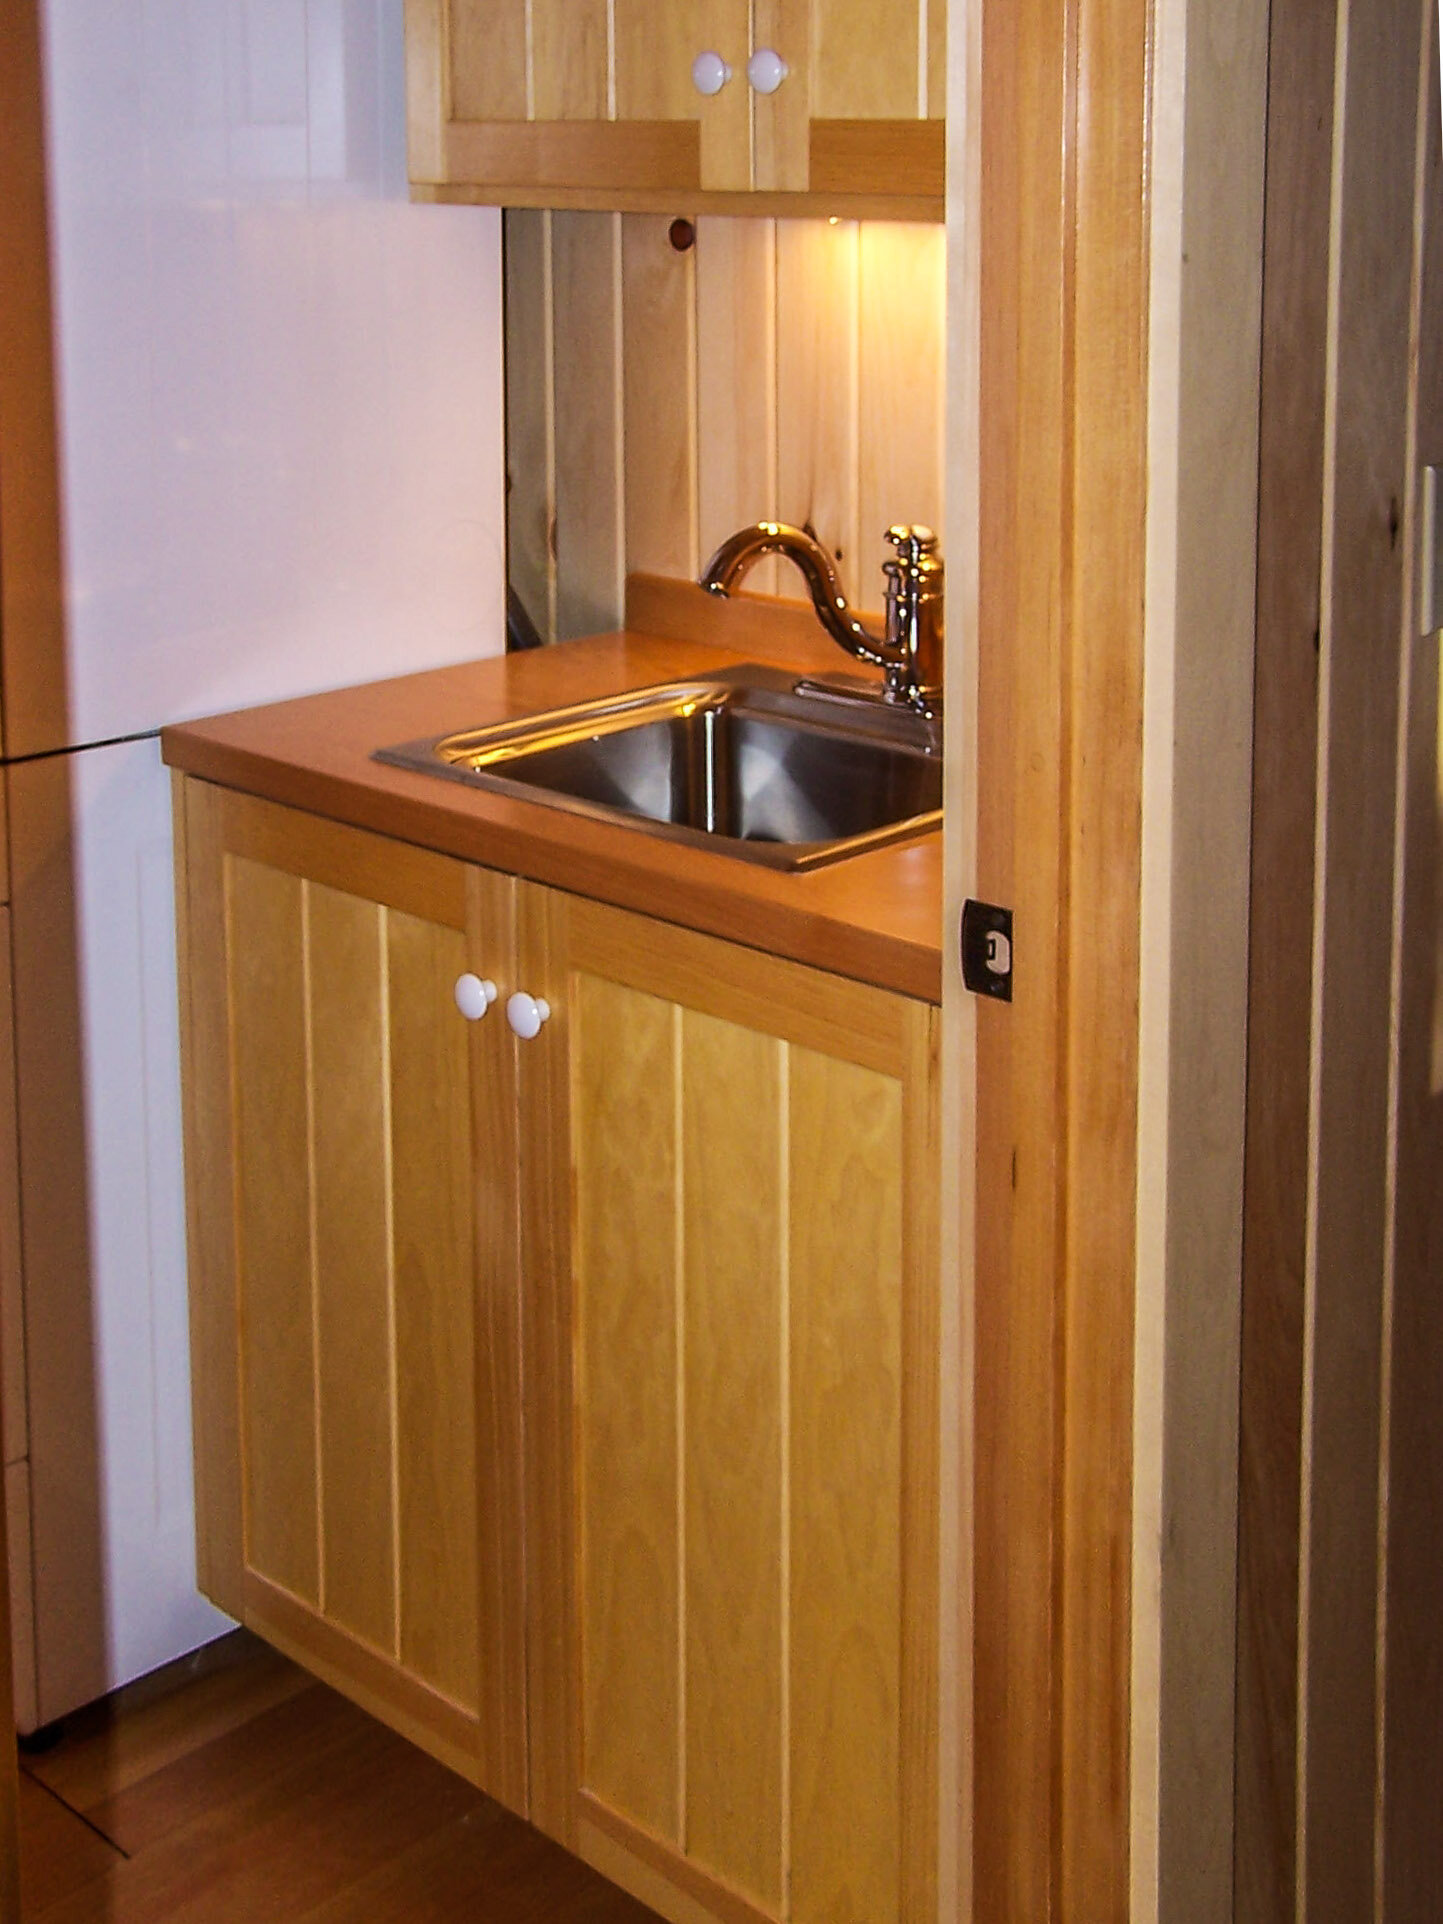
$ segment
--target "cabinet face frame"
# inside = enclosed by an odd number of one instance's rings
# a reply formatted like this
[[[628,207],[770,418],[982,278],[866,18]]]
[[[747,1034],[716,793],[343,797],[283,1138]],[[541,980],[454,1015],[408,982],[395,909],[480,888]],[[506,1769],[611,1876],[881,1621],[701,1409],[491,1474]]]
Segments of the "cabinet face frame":
[[[751,1924],[790,1913],[701,1868],[656,1830],[622,1815],[587,1787],[583,1748],[583,1440],[576,1413],[586,1334],[575,1282],[583,1174],[566,1151],[579,1083],[588,1073],[567,1026],[580,981],[622,1001],[650,1000],[664,1020],[713,1019],[745,1032],[896,1079],[902,1107],[901,1285],[898,1320],[900,1622],[897,1635],[899,1783],[895,1916],[930,1921],[936,1910],[937,1486],[936,1009],[706,937],[541,888],[522,886],[518,901],[518,978],[553,1010],[539,1041],[521,1047],[522,1229],[528,1380],[528,1576],[533,1820],[657,1908],[698,1903],[710,1914]],[[677,1153],[687,1154],[679,1120],[687,1101],[678,1054],[675,1086],[664,1089],[663,1106],[674,1103]],[[677,1607],[686,1620],[691,1566],[684,1539],[679,1548]],[[686,1668],[679,1656],[678,1755],[685,1756]],[[686,1353],[677,1347],[678,1421],[685,1403]],[[693,1475],[691,1456],[677,1456],[676,1475]],[[797,1607],[788,1592],[782,1615]],[[691,1821],[678,1814],[676,1835]]]
[[[457,1393],[474,1397],[474,1461],[458,1473],[473,1481],[479,1536],[475,1624],[449,1624],[440,1634],[476,1651],[475,1704],[427,1682],[407,1657],[410,1619],[397,1618],[391,1650],[331,1619],[321,1592],[315,1605],[249,1565],[244,1431],[245,1329],[241,1297],[236,1028],[230,981],[237,932],[226,870],[239,868],[312,887],[399,914],[414,928],[450,931],[475,972],[504,978],[511,945],[511,882],[487,871],[178,776],[175,783],[183,1062],[191,1294],[198,1582],[214,1601],[514,1809],[526,1810],[524,1647],[520,1519],[520,1381],[512,1140],[516,1106],[509,1034],[500,1020],[468,1025],[465,1088],[473,1142],[487,1144],[465,1184],[472,1220],[475,1377]],[[392,1449],[402,1450],[409,1418],[393,1355]],[[392,1276],[392,1319],[404,1316],[410,1295]],[[312,1315],[318,1315],[312,1190]],[[311,1008],[325,984],[310,983]],[[463,1020],[451,1005],[441,1019]]]
[[[637,212],[746,213],[940,219],[944,208],[945,134],[941,112],[946,8],[937,1],[916,16],[918,42],[910,57],[870,58],[878,29],[875,9],[846,0],[783,0],[755,9],[755,43],[785,46],[791,71],[774,96],[754,94],[746,79],[748,9],[730,0],[708,0],[687,23],[671,8],[617,0],[516,0],[480,9],[470,0],[406,0],[408,168],[415,197],[523,207],[590,208]],[[717,96],[704,100],[691,85],[690,58],[710,46],[724,51],[734,75]],[[882,80],[900,72],[912,107],[900,116],[863,117]]]

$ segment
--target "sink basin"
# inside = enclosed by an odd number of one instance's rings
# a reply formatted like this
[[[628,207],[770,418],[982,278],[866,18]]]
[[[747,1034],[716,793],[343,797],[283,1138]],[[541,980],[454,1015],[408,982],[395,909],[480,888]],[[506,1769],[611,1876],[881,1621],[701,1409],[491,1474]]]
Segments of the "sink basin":
[[[934,723],[874,700],[846,698],[764,667],[748,667],[718,677],[666,684],[468,732],[381,748],[376,759],[602,819],[626,823],[648,833],[791,871],[805,869],[928,831],[941,821],[941,760]]]

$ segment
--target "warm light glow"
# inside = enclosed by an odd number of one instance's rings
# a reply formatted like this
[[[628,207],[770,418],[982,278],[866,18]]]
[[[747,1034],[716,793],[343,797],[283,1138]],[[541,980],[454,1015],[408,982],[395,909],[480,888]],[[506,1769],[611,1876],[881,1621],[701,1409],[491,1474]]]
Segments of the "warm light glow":
[[[833,227],[837,226],[839,221],[839,217],[833,216],[828,218],[828,224]],[[1440,0],[1440,6],[1443,6],[1443,0]]]

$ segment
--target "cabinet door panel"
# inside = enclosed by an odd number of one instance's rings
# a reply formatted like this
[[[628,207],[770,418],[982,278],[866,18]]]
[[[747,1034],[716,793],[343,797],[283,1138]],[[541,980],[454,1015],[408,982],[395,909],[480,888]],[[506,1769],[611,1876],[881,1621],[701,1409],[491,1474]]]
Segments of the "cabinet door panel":
[[[679,1522],[677,1499],[677,1253],[674,1091],[674,1011],[663,1001],[587,976],[577,980],[571,1018],[577,1045],[574,1061],[575,1274],[579,1400],[586,1414],[577,1431],[581,1543],[580,1606],[585,1627],[581,1692],[583,1776],[597,1795],[660,1835],[675,1841],[679,1822],[678,1714]]]
[[[241,1346],[246,1559],[250,1568],[312,1605],[319,1604],[314,1318],[311,1246],[304,883],[248,860],[230,865],[227,894],[230,925],[247,933],[228,957],[234,1087],[239,1338]]]
[[[903,1838],[904,1795],[931,1810],[934,1730],[918,1703],[935,1671],[935,1464],[935,1238],[907,1167],[923,1145],[933,1100],[931,1013],[890,996],[621,913],[553,896],[522,928],[544,930],[544,951],[524,960],[557,1011],[539,1051],[563,1050],[570,1069],[560,1095],[572,1185],[571,1246],[552,1223],[546,1245],[574,1323],[575,1378],[553,1384],[549,1429],[574,1443],[578,1525],[572,1541],[565,1511],[537,1519],[543,1533],[572,1544],[570,1647],[578,1740],[571,1812],[544,1818],[655,1905],[659,1872],[681,1914],[836,1924],[922,1919],[932,1898],[935,1840],[926,1818]],[[557,1706],[536,1701],[534,1747],[554,1758],[566,1753],[545,1725]],[[557,1078],[541,1061],[534,1087],[556,1110]],[[544,1156],[546,1134],[536,1125],[526,1138]]]
[[[185,891],[186,1067],[199,1519],[206,1582],[218,1601],[518,1809],[526,1800],[513,1052],[503,1022],[466,1023],[454,1004],[454,980],[468,967],[506,976],[511,942],[511,885],[438,856],[184,781],[178,811]],[[500,1179],[479,1169],[480,1133]]]
[[[532,116],[538,120],[601,120],[607,116],[609,43],[607,0],[531,0],[533,76]]]
[[[448,77],[451,113],[461,121],[518,121],[528,119],[527,0],[451,0],[447,12]]]

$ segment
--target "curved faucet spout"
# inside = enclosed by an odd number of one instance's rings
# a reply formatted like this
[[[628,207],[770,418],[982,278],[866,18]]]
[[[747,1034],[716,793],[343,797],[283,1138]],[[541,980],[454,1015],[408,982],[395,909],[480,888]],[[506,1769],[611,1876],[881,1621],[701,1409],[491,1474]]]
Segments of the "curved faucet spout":
[[[885,669],[899,662],[899,651],[883,637],[873,634],[852,611],[831,556],[809,532],[788,524],[764,521],[737,531],[720,546],[701,577],[701,585],[715,595],[727,597],[757,560],[770,553],[781,554],[793,562],[806,580],[815,611],[826,630],[839,645],[859,658]]]
[[[714,594],[726,597],[756,560],[769,553],[782,554],[796,565],[807,582],[816,614],[831,637],[851,654],[884,670],[883,698],[932,717],[940,712],[943,657],[943,566],[932,531],[921,526],[895,525],[886,533],[897,554],[886,562],[886,634],[880,637],[868,629],[849,606],[831,556],[807,530],[766,520],[740,530],[721,544],[701,578],[701,585]]]

